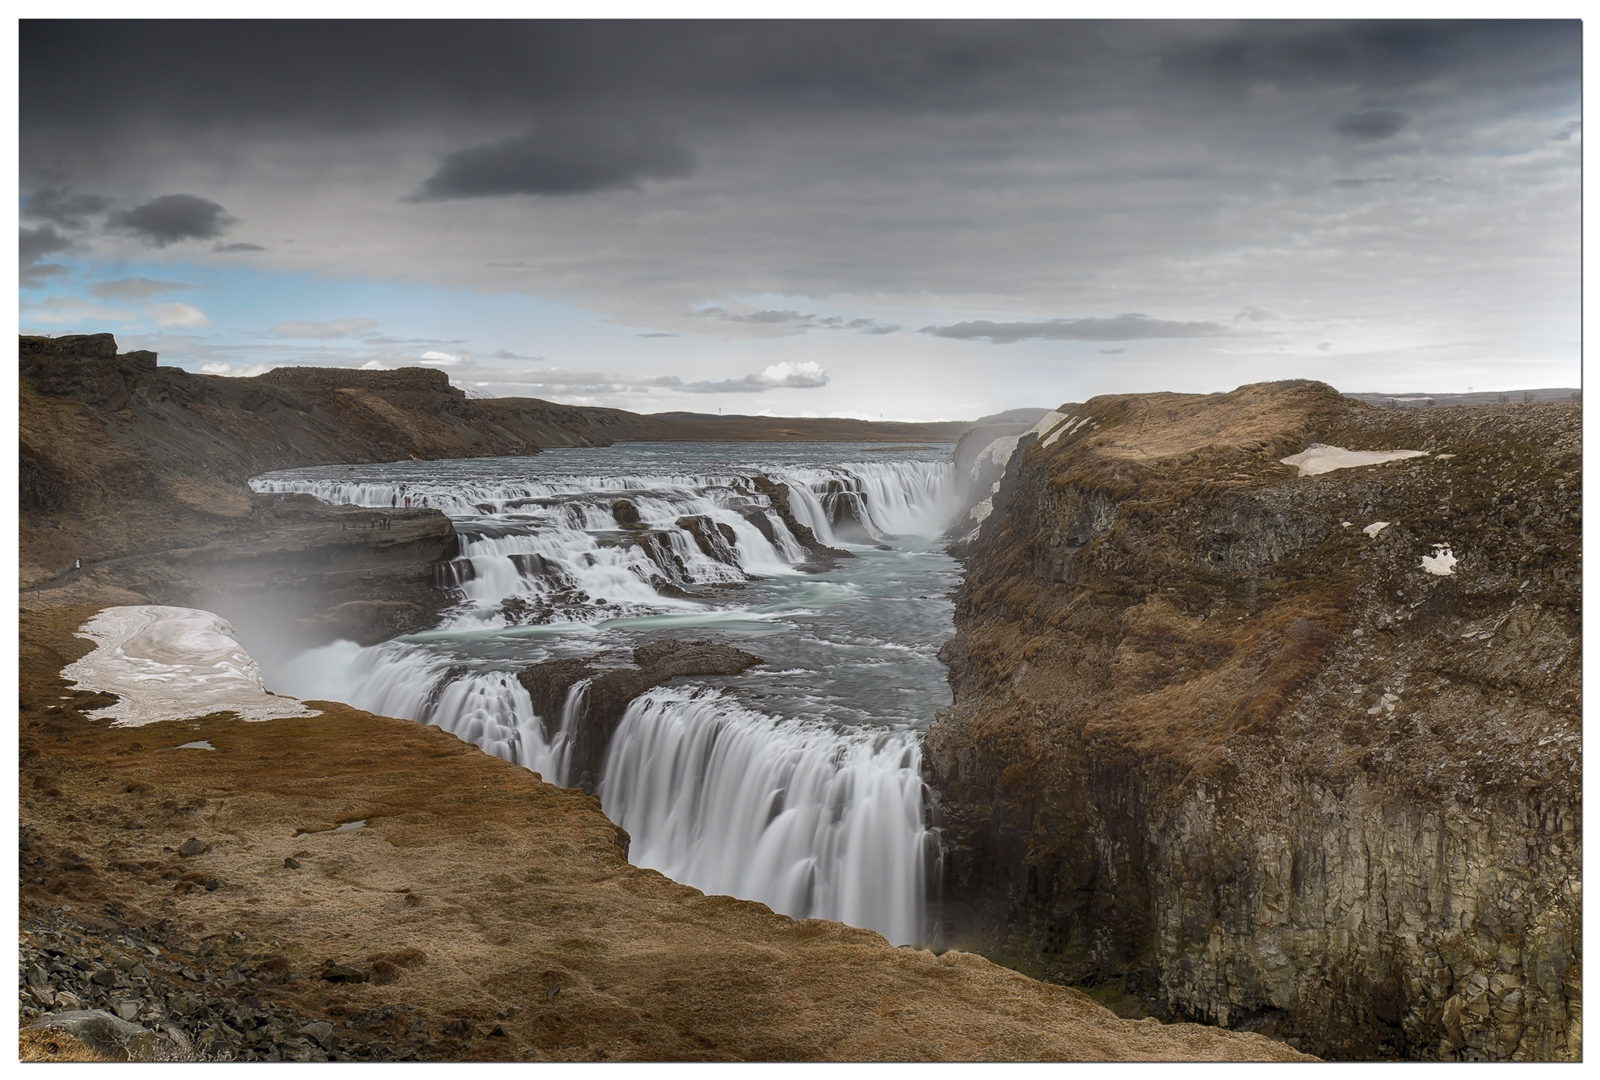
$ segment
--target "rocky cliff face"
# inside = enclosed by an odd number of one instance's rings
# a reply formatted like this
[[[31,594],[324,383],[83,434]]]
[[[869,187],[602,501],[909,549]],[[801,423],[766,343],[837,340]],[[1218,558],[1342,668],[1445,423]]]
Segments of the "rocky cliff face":
[[[1248,386],[1228,395],[1108,397],[1066,407],[1053,430],[1023,439],[973,547],[948,658],[956,703],[930,730],[926,760],[948,842],[946,930],[951,940],[1035,973],[1134,997],[1149,1011],[1268,1032],[1312,1053],[1343,1057],[1574,1060],[1580,1055],[1580,419],[1576,406],[1536,405],[1393,412],[1349,402],[1317,383]],[[1427,456],[1306,476],[1278,461],[1316,442],[1363,450],[1426,450]]]

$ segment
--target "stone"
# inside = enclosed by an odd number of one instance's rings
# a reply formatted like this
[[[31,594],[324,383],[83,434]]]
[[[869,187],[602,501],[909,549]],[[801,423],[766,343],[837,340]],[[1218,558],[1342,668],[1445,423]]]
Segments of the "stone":
[[[303,1025],[300,1030],[303,1034],[314,1040],[325,1050],[331,1049],[335,1041],[334,1027],[326,1021],[316,1021]]]
[[[149,1056],[154,1044],[155,1034],[143,1026],[131,1023],[106,1011],[94,1009],[54,1012],[27,1026],[32,1030],[58,1029],[66,1032],[98,1053],[120,1060],[135,1060]]]
[[[366,983],[369,978],[369,973],[353,966],[337,963],[330,960],[324,962],[324,966],[318,977],[325,981],[340,983]]]
[[[187,858],[194,857],[209,851],[211,845],[200,841],[195,837],[191,836],[176,851],[182,857]]]
[[[301,868],[301,863],[292,857],[285,857],[282,864],[284,868],[293,870]]]

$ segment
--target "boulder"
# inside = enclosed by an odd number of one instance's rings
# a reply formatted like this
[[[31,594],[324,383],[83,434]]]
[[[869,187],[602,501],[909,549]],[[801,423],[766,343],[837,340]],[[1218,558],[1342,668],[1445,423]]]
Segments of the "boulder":
[[[102,1009],[64,1011],[48,1015],[27,1027],[30,1031],[52,1029],[64,1031],[97,1053],[115,1060],[133,1060],[148,1059],[154,1047],[155,1033],[140,1025],[129,1022]]]

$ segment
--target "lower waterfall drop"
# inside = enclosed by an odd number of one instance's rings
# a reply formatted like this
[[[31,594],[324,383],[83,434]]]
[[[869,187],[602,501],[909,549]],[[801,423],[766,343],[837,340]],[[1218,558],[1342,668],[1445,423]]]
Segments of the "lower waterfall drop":
[[[929,834],[924,824],[919,740],[910,732],[839,732],[813,725],[785,724],[740,706],[713,690],[667,688],[652,690],[631,703],[613,737],[598,792],[608,815],[632,835],[631,860],[707,891],[753,898],[795,918],[820,917],[875,928],[897,945],[922,941]]]

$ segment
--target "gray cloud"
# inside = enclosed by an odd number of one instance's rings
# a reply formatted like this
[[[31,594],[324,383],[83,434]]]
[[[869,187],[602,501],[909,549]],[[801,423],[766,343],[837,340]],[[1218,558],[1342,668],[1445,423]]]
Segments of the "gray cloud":
[[[377,320],[364,317],[358,317],[324,321],[292,321],[280,323],[268,330],[268,334],[275,337],[303,339],[326,339],[350,336],[378,325]]]
[[[1389,176],[1375,176],[1371,177],[1353,177],[1337,178],[1332,181],[1333,186],[1341,188],[1357,189],[1373,185],[1391,184],[1396,182],[1396,178]]]
[[[1110,348],[1097,350],[1100,355],[1117,355],[1126,353],[1126,348],[1119,347],[1117,348]]]
[[[213,244],[213,250],[220,253],[250,253],[268,250],[260,245],[247,242],[236,242],[222,243]]]
[[[50,225],[44,225],[36,228],[19,228],[19,284],[25,288],[38,288],[46,284],[48,279],[66,273],[68,268],[58,263],[46,263],[41,261],[45,255],[73,248],[73,242]]]
[[[172,292],[193,289],[192,285],[180,282],[164,281],[138,277],[96,282],[90,286],[90,293],[100,299],[116,301],[141,301]]]
[[[108,221],[112,228],[136,235],[159,248],[188,239],[210,239],[221,235],[233,221],[221,205],[211,200],[190,194],[179,193],[158,197],[128,210],[114,213]]]
[[[89,217],[104,211],[111,205],[110,200],[102,196],[84,193],[73,194],[63,187],[52,186],[38,189],[22,201],[21,216],[28,219],[48,221],[65,228],[80,229],[87,227]]]
[[[22,227],[19,231],[19,255],[24,262],[35,260],[46,254],[70,249],[73,243],[49,224],[35,228]]]
[[[1552,136],[1552,141],[1567,141],[1577,135],[1581,135],[1582,125],[1581,120],[1569,120]]]
[[[821,316],[814,314],[805,314],[792,310],[766,309],[743,312],[732,312],[717,305],[696,310],[697,315],[725,322],[785,329],[799,332],[813,329],[830,330],[847,330],[877,335],[897,332],[903,328],[896,324],[881,323],[865,318],[846,319],[842,316]]]
[[[1368,109],[1339,116],[1333,123],[1333,129],[1345,138],[1366,141],[1380,140],[1393,136],[1406,126],[1410,118],[1404,113],[1390,109]]]
[[[1254,322],[1272,321],[1277,317],[1271,312],[1255,306],[1245,306],[1234,317],[1235,322],[1245,321]]]
[[[408,201],[420,201],[518,195],[570,195],[622,188],[638,189],[644,180],[668,180],[687,176],[694,171],[695,155],[689,147],[628,124],[574,121],[544,125],[523,135],[446,154],[435,174]]]
[[[826,385],[829,380],[828,373],[815,362],[807,361],[797,363],[785,361],[769,366],[761,372],[730,380],[687,382],[679,384],[679,389],[694,393],[757,393],[775,389],[815,389]]]
[[[984,340],[996,344],[1008,344],[1026,340],[1118,341],[1163,338],[1192,338],[1222,336],[1232,332],[1226,327],[1212,322],[1181,322],[1153,319],[1134,313],[1107,317],[1009,322],[975,320],[944,326],[926,326],[918,332],[961,340]]]

